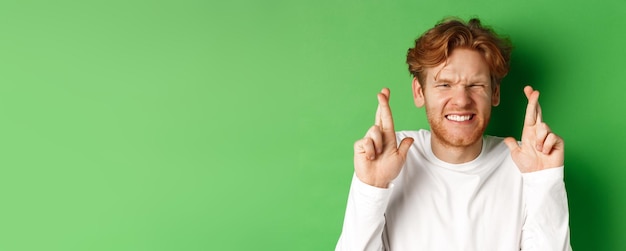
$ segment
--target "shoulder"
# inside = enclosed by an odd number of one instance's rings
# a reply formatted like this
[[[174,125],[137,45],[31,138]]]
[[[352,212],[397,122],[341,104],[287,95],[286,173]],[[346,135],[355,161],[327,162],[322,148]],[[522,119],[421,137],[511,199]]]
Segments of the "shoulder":
[[[404,138],[410,137],[414,139],[413,145],[409,150],[409,155],[415,155],[426,156],[429,151],[430,153],[430,146],[431,132],[427,130],[421,129],[422,130],[410,131],[396,131],[396,136],[398,145]]]
[[[495,136],[486,135],[484,138],[484,152],[485,152],[489,155],[508,155],[509,151],[508,147],[504,142],[504,138]]]
[[[505,143],[504,142],[504,138],[502,137],[487,135],[484,137],[485,143],[484,147],[485,146],[488,149],[498,149],[503,148],[508,149]]]
[[[430,143],[431,133],[429,130],[421,129],[419,130],[415,130],[397,131],[396,133],[396,137],[398,144],[400,143],[402,139],[409,137],[413,138],[415,140],[414,141],[413,145],[418,147],[421,148],[425,146],[430,146]]]
[[[431,132],[427,130],[421,129],[419,130],[411,130],[401,131],[397,131],[396,134],[397,139],[402,139],[407,137],[411,137],[415,139],[416,141],[419,139],[428,139],[430,138]]]

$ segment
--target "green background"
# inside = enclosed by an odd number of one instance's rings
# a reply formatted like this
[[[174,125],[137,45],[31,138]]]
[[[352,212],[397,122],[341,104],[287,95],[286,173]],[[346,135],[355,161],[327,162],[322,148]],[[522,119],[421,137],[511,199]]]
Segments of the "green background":
[[[626,4],[623,0],[601,1],[457,1],[251,1],[0,1],[0,250],[332,250],[340,233],[352,168],[352,145],[373,122],[377,91],[390,86],[397,130],[427,128],[424,111],[413,106],[404,54],[415,38],[444,17],[453,15],[465,18],[477,16],[499,32],[510,36],[515,46],[511,72],[502,85],[503,104],[496,108],[489,134],[519,137],[525,104],[522,87],[529,83],[540,90],[545,121],[566,140],[566,181],[570,205],[572,246],[577,250],[626,250],[625,147],[624,91]]]

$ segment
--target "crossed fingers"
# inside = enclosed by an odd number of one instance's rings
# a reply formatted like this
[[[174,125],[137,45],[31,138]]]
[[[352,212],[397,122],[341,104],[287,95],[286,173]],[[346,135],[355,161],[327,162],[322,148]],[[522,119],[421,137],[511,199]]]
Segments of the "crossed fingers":
[[[525,123],[524,121],[525,130],[534,130],[535,138],[535,142],[534,146],[537,151],[545,154],[549,154],[555,146],[561,139],[555,134],[552,131],[547,124],[543,122],[541,106],[538,104],[539,92],[528,86],[527,86],[523,89],[529,101],[526,112]]]

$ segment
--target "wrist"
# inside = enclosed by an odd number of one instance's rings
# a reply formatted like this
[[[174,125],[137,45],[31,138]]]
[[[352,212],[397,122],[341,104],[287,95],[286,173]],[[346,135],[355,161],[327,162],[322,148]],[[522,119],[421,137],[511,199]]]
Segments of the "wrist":
[[[391,182],[389,181],[365,177],[361,177],[361,176],[357,174],[357,178],[363,183],[367,185],[379,188],[385,189],[389,188]]]

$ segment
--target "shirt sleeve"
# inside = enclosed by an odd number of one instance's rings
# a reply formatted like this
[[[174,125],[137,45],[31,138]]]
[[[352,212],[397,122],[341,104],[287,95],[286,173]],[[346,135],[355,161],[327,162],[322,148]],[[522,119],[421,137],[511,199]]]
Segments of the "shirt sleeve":
[[[524,224],[522,228],[521,245],[521,250],[529,251],[548,250],[552,251],[561,250],[571,250],[569,230],[569,215],[567,197],[565,187],[563,180],[564,175],[563,173],[564,167],[557,167],[535,172],[522,174],[523,180],[525,207],[526,216]]]
[[[385,223],[384,214],[392,192],[393,184],[388,188],[384,189],[368,185],[361,181],[354,174],[348,198],[345,216],[341,235],[335,249],[336,251],[359,250],[383,250],[383,231]]]

